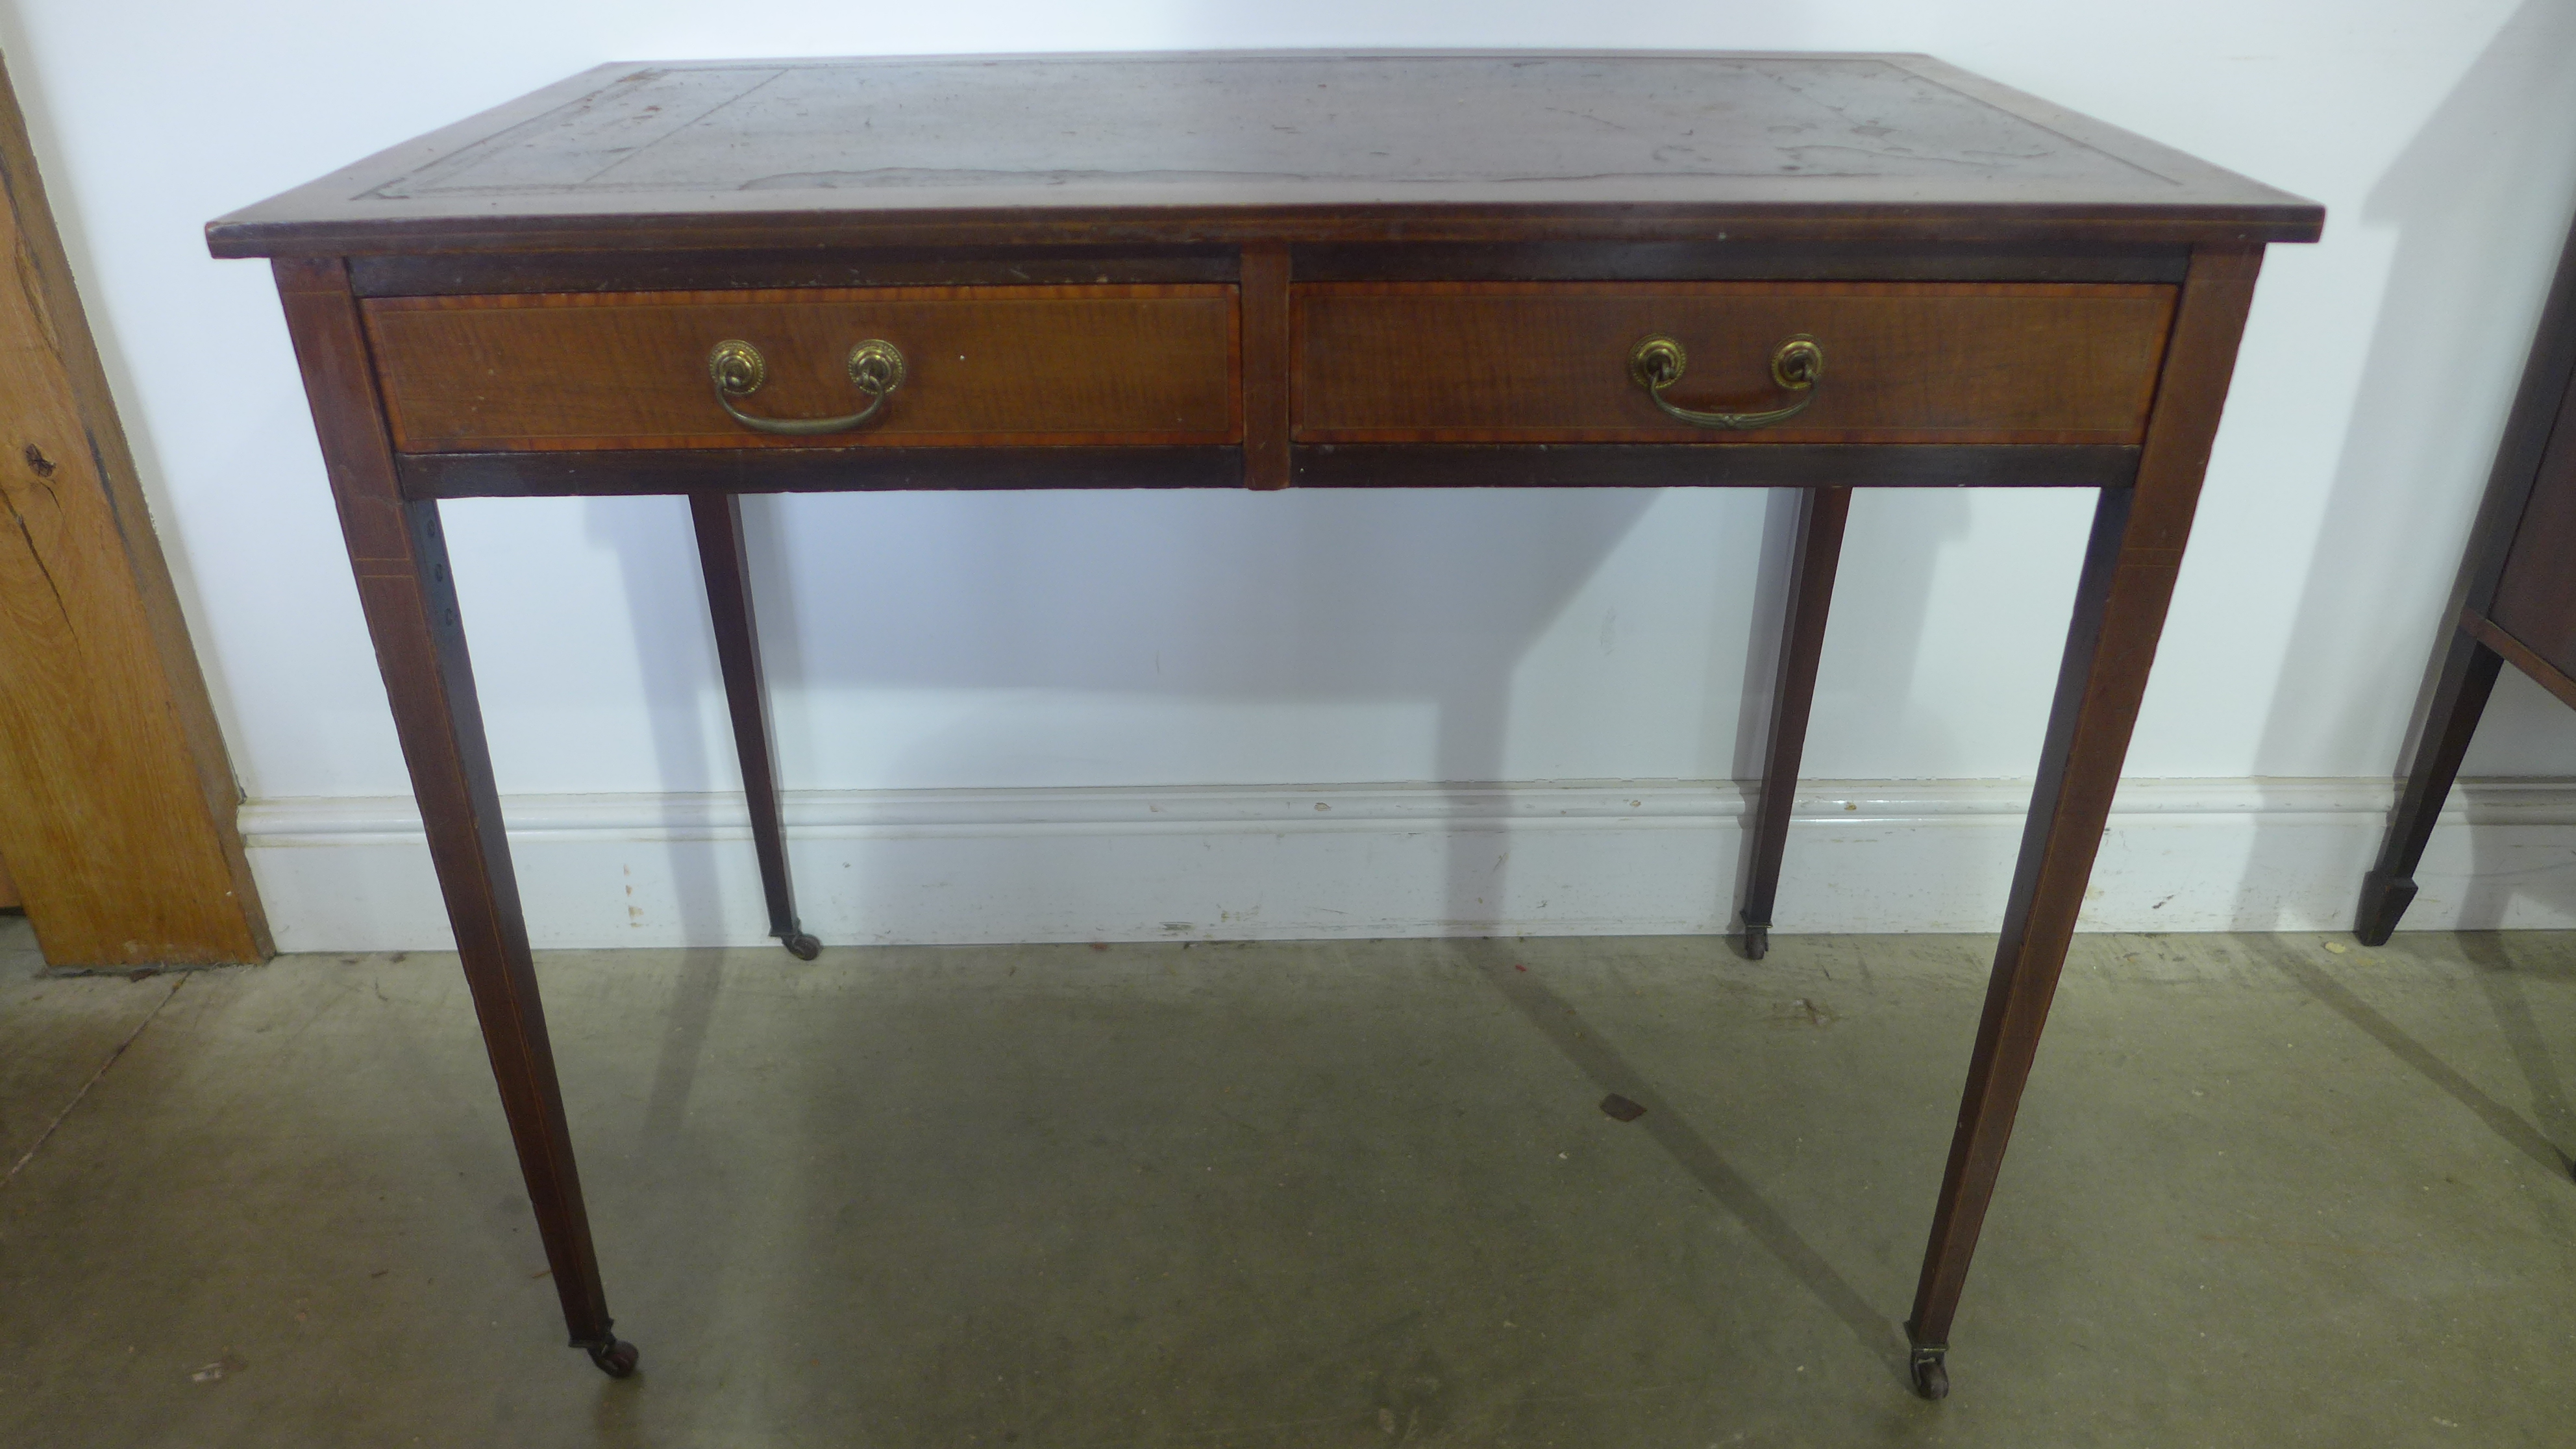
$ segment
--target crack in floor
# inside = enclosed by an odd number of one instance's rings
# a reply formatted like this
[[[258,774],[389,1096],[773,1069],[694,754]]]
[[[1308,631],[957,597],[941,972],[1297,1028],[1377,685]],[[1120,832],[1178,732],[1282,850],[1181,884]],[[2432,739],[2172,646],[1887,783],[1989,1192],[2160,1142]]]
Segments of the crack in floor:
[[[92,1088],[103,1078],[186,983],[188,976],[182,973],[174,980],[170,989],[103,1060],[100,1066],[44,1128],[26,1150],[0,1179],[0,1188],[5,1188],[36,1155]]]

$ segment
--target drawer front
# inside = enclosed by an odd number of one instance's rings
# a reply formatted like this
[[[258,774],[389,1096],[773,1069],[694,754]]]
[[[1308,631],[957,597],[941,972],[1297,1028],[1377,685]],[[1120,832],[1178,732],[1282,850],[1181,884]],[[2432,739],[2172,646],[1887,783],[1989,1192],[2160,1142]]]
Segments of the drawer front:
[[[2562,673],[2576,678],[2576,380],[2562,400],[2488,613],[2492,621]]]
[[[377,298],[363,305],[398,450],[413,453],[660,448],[1231,444],[1241,439],[1235,287],[1214,285],[953,287]],[[869,402],[848,373],[853,347],[880,338],[900,350],[905,373],[876,414],[852,429],[802,437],[765,433],[728,415],[711,378],[708,357],[719,341],[749,341],[765,363],[766,381],[734,402],[742,412],[776,420],[849,416]]]
[[[2164,350],[2176,289],[2158,284],[1694,283],[1317,283],[1294,289],[1294,438],[1303,443],[1790,443],[2133,444],[2139,441]],[[1663,397],[1682,409],[1740,413],[1778,410],[1802,398],[1773,379],[1773,354],[1791,337],[1813,337],[1824,358],[1821,379],[1796,415],[1747,431],[1703,429],[1665,414],[1629,370],[1632,348],[1654,334],[1677,340],[1687,360]]]

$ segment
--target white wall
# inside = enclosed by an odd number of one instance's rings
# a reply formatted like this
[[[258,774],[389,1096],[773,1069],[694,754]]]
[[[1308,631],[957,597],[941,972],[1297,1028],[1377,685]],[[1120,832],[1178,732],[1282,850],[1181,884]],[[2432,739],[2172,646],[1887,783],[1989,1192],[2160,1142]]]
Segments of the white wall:
[[[2200,900],[2199,924],[2321,924],[2342,911],[2398,754],[2430,641],[2576,190],[2576,9],[2561,0],[2182,0],[2111,7],[1977,0],[1604,7],[1519,3],[1025,3],[900,8],[798,0],[479,0],[373,7],[336,0],[11,0],[0,29],[245,791],[281,940],[310,948],[423,943],[438,930],[418,861],[357,865],[405,784],[266,268],[204,256],[202,222],[367,152],[604,60],[740,55],[1303,46],[1921,49],[2326,203],[2327,241],[2273,250],[2129,773],[2202,782],[2207,829],[2154,879],[2106,851],[2098,921],[2154,924],[2152,895]],[[801,790],[848,792],[1208,787],[1450,781],[1703,781],[1750,773],[1741,733],[1782,515],[1761,493],[1057,495],[760,499],[750,507],[787,781]],[[737,789],[682,506],[650,499],[455,504],[450,531],[505,796],[681,795]],[[1883,491],[1856,504],[1807,773],[1848,781],[2026,779],[2034,760],[2088,498],[2068,495]],[[996,899],[962,933],[860,891],[843,937],[1120,933],[1169,919],[1226,935],[1226,899],[1292,868],[1299,899],[1327,903],[1362,851],[1256,864],[1257,812],[1112,910],[1024,918]],[[670,842],[668,799],[593,831],[572,880],[649,863],[654,939],[741,934],[747,876]],[[1595,930],[1634,886],[1568,861],[1557,906],[1479,916],[1454,832],[1426,825],[1416,870],[1446,884],[1369,916],[1372,933],[1473,924]],[[2576,920],[2576,834],[2545,821],[2516,836],[2512,888],[2431,888],[2417,920]],[[2470,765],[2481,775],[2576,776],[2576,720],[2509,670]],[[1957,928],[1957,901],[1991,893],[1993,866],[1939,905],[1894,888],[1810,904],[1808,923]],[[2333,781],[2341,832],[2279,828],[2254,777]],[[547,939],[641,939],[551,899],[531,899]],[[882,870],[815,835],[806,872]],[[1317,904],[1269,917],[1277,934],[1330,926]],[[972,828],[998,838],[1023,811],[1003,795]],[[1699,895],[1638,919],[1714,921]],[[971,849],[928,892],[973,890]],[[2503,868],[2459,839],[2461,880]]]

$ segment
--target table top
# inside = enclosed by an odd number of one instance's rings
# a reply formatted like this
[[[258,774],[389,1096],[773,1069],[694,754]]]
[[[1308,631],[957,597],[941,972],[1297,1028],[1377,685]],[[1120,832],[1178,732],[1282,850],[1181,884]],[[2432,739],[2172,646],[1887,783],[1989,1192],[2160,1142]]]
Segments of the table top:
[[[1272,53],[626,63],[599,67],[209,224],[217,256],[830,244],[1062,241],[1160,244],[1257,240],[1718,239],[1731,235],[1963,240],[2044,236],[2111,243],[2312,241],[2323,212],[2311,203],[1922,56],[1782,54]]]

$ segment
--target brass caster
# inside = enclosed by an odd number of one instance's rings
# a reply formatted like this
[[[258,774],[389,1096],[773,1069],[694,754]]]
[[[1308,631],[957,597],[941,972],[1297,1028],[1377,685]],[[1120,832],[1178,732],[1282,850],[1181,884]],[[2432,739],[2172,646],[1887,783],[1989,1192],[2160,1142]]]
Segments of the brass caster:
[[[612,1338],[605,1345],[597,1344],[585,1345],[595,1365],[612,1379],[624,1379],[634,1375],[638,1366],[640,1353],[634,1344]]]

